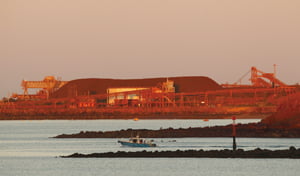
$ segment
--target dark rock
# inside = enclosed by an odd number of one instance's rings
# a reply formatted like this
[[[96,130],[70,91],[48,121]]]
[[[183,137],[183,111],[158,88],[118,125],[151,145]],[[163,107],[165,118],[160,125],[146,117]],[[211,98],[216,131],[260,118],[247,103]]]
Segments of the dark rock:
[[[121,157],[133,157],[137,158],[141,157],[146,158],[148,157],[153,158],[157,157],[160,158],[170,158],[174,157],[178,158],[182,157],[197,158],[287,158],[300,159],[300,150],[292,146],[289,150],[273,150],[275,151],[263,149],[258,148],[253,150],[245,151],[241,149],[234,151],[226,149],[224,150],[211,150],[207,151],[201,150],[190,150],[182,151],[178,150],[174,151],[144,151],[146,150],[135,152],[127,152],[119,151],[115,153],[110,152],[104,153],[99,153],[85,154],[87,155],[75,153],[71,155],[67,156],[60,156],[66,158],[83,158],[98,157],[102,158]]]
[[[64,134],[56,136],[55,138],[127,138],[138,134],[142,137],[147,138],[171,138],[194,137],[232,137],[232,128],[231,124],[226,126],[219,126],[199,128],[175,129],[172,128],[155,130],[139,129],[131,129],[116,131],[111,131],[101,132],[103,131],[95,132],[90,131],[88,132],[82,132],[75,134]],[[272,128],[265,125],[261,123],[251,123],[249,124],[240,124],[236,126],[237,132],[237,137],[261,137],[280,138],[284,137],[285,138],[300,138],[300,128],[290,128],[286,129],[282,128]]]

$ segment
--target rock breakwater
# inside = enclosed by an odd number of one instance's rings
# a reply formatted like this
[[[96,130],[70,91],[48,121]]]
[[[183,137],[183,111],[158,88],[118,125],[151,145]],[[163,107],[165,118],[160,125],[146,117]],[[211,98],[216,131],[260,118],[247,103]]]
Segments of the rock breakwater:
[[[155,152],[150,151],[126,152],[120,151],[113,153],[114,152],[101,153],[83,154],[75,153],[71,155],[67,156],[60,156],[63,158],[285,158],[300,159],[300,149],[296,149],[295,147],[291,147],[286,150],[270,150],[257,148],[257,149],[246,151],[242,149],[239,149],[235,151],[226,149],[224,150],[211,150],[207,151],[201,150],[193,150],[179,151],[181,150],[173,151],[153,151]]]

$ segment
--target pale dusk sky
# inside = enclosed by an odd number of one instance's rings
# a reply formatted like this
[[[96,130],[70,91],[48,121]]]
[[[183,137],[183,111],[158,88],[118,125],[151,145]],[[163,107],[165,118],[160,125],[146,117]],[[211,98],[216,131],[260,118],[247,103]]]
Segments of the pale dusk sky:
[[[1,83],[0,92],[0,99],[14,92],[23,93],[20,84],[23,79],[36,81],[41,80],[49,74],[67,81],[82,78],[140,78],[186,76],[207,76],[219,83],[234,83],[253,66],[265,72],[273,72],[273,64],[277,65],[277,75],[279,79],[288,84],[300,83],[300,0],[294,0],[134,0],[0,0],[0,59],[1,63],[0,76]],[[244,83],[248,83],[246,78]]]

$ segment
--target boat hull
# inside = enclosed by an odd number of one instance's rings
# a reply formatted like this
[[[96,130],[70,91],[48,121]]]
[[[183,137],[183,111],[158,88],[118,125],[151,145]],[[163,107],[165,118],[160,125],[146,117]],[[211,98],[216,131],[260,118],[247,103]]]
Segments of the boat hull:
[[[138,143],[134,143],[123,141],[117,141],[122,144],[120,145],[131,147],[156,147],[156,145],[154,144]]]

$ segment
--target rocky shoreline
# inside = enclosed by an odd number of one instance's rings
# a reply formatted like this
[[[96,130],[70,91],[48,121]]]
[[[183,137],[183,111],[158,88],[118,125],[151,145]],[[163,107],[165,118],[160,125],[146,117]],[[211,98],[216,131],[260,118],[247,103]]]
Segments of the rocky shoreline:
[[[246,151],[242,149],[239,149],[235,151],[226,149],[224,150],[211,150],[207,151],[201,150],[193,150],[179,151],[181,150],[173,151],[153,151],[155,152],[150,151],[126,152],[120,151],[113,153],[114,152],[85,154],[75,153],[71,155],[65,156],[59,156],[65,158],[281,158],[300,159],[300,149],[296,149],[295,147],[291,147],[286,150],[270,150],[257,148],[257,149]]]
[[[141,129],[131,129],[115,131],[82,131],[78,133],[74,134],[63,134],[53,137],[56,138],[128,138],[134,135],[138,135],[144,138],[172,138],[195,137],[232,137],[232,125],[225,126],[220,126],[197,128],[184,128],[174,129],[172,128],[155,130]],[[251,123],[247,124],[237,124],[236,126],[237,132],[236,137],[247,137],[284,138],[300,138],[300,128],[276,128],[270,127],[262,123]]]

